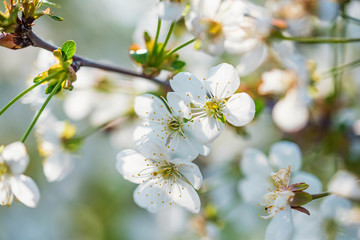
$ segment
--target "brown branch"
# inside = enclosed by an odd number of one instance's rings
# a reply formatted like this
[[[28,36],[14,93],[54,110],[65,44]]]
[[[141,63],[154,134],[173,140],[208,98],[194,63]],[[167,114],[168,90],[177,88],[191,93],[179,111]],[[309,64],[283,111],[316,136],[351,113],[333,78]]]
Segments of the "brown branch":
[[[78,56],[79,55],[74,55],[73,58],[74,62],[73,64],[76,69],[74,70],[78,70],[81,67],[88,67],[95,68],[127,75],[147,79],[164,86],[168,88],[170,87],[169,83],[165,81],[162,81],[156,78],[139,73],[132,71],[113,65],[98,62]],[[46,42],[37,36],[34,32],[28,30],[27,35],[28,39],[32,42],[32,46],[35,47],[41,48],[49,51],[53,51],[59,48]]]

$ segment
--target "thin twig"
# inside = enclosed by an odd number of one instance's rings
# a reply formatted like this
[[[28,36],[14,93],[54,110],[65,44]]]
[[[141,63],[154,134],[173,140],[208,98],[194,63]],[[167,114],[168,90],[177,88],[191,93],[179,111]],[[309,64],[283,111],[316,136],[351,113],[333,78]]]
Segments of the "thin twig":
[[[82,67],[87,67],[96,68],[108,71],[114,72],[131,76],[138,77],[150,80],[166,87],[170,87],[169,83],[165,81],[162,81],[156,78],[139,73],[132,71],[113,65],[102,63],[92,60],[81,57],[77,55],[74,55],[73,58],[74,61],[77,65],[79,67],[84,66]],[[27,34],[27,35],[29,39],[32,43],[32,46],[35,47],[41,48],[49,51],[53,51],[59,48],[46,42],[37,36],[34,32],[30,31]]]

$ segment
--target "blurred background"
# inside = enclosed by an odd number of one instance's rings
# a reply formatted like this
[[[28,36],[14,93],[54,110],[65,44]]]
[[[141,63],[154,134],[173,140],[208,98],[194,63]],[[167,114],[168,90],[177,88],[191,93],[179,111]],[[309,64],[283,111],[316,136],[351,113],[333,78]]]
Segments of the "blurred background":
[[[257,217],[258,210],[243,204],[237,190],[238,181],[243,177],[239,165],[243,149],[250,146],[259,148],[267,154],[272,143],[285,139],[296,141],[303,151],[303,169],[318,176],[323,184],[323,191],[331,177],[337,170],[346,167],[360,174],[359,164],[360,148],[359,138],[353,143],[351,153],[346,155],[350,163],[344,162],[341,156],[332,147],[343,143],[344,135],[335,129],[324,142],[320,137],[314,145],[309,131],[302,135],[293,135],[285,134],[276,127],[271,119],[271,112],[265,109],[257,121],[245,128],[249,138],[229,127],[215,143],[209,157],[196,159],[196,163],[202,167],[205,180],[210,189],[203,189],[201,195],[203,212],[199,215],[193,215],[180,208],[167,208],[156,214],[151,214],[139,207],[133,202],[132,193],[136,185],[125,181],[115,168],[116,155],[121,149],[134,148],[131,134],[138,123],[134,118],[122,120],[112,131],[94,133],[86,140],[83,148],[76,159],[74,169],[69,176],[60,182],[47,182],[42,170],[42,159],[37,151],[36,138],[32,132],[26,142],[31,160],[25,174],[32,177],[38,185],[41,193],[41,199],[37,208],[31,209],[15,201],[10,207],[0,207],[0,239],[9,240],[51,240],[142,239],[262,239],[268,222]],[[139,38],[139,32],[145,28],[155,34],[156,17],[147,18],[148,11],[158,1],[152,0],[86,0],[53,0],[61,5],[60,9],[52,8],[55,15],[63,17],[64,22],[56,22],[45,16],[39,19],[33,29],[35,33],[43,39],[60,47],[67,39],[76,41],[78,55],[135,69],[128,55],[129,46]],[[37,61],[40,49],[30,47],[15,51],[0,47],[0,106],[4,106],[16,95],[27,87],[26,80],[32,79],[47,67],[40,70]],[[0,117],[0,146],[19,140],[34,117],[34,112],[30,106],[18,102]],[[206,74],[208,69],[227,58],[219,59],[197,51],[190,47],[179,52],[187,63],[186,70],[201,76]],[[300,50],[304,56],[309,56],[326,70],[332,66],[320,60],[334,58],[331,45],[322,46],[302,46]],[[359,69],[344,74],[343,78],[348,80],[349,84],[344,86],[353,102],[359,101],[360,78]],[[59,120],[67,119],[63,106],[63,99],[59,96],[51,104]],[[360,1],[352,1],[348,13],[354,12],[354,16],[360,17]],[[360,25],[352,25],[347,28],[348,36],[360,36]],[[348,57],[359,55],[359,47],[355,44],[346,49]],[[86,120],[72,121],[80,129],[85,129],[90,125]],[[140,81],[125,76],[110,75],[118,81]],[[260,71],[241,80],[246,82],[259,77]],[[358,104],[350,109],[360,119]],[[155,86],[149,86],[142,91],[154,91]],[[320,203],[314,203],[313,209],[318,209]],[[345,124],[347,117],[338,121]],[[326,239],[334,239],[325,234]],[[296,239],[311,239],[300,237]]]

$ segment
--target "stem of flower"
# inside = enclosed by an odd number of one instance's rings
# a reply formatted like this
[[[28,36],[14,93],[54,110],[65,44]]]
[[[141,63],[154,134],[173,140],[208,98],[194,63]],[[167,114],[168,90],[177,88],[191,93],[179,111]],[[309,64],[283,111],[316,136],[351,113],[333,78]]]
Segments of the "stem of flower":
[[[325,193],[314,194],[310,195],[312,196],[312,200],[313,200],[325,197],[331,195],[331,193],[329,192],[323,192]]]
[[[120,67],[102,63],[88,59],[75,55],[73,57],[74,62],[79,66],[95,68],[118,73],[141,78],[148,79],[161,85],[168,87],[170,86],[168,82],[162,81],[153,77],[149,76],[122,68]],[[32,46],[35,47],[41,48],[52,52],[53,51],[59,48],[46,42],[37,36],[34,32],[30,31],[27,34],[27,36],[32,43]]]
[[[157,56],[157,52],[156,54],[157,50],[158,40],[160,32],[161,26],[161,18],[158,18],[157,28],[156,33],[155,39],[153,45],[153,46],[150,57],[150,62],[153,57],[155,53],[155,57]]]
[[[78,138],[84,139],[98,131],[101,130],[111,124],[115,122],[120,118],[124,116],[122,115],[105,122],[97,126],[93,127],[90,128],[86,130],[77,137]]]
[[[21,140],[21,142],[23,142],[24,143],[28,136],[31,131],[35,125],[45,108],[51,99],[55,94],[61,86],[61,85],[63,81],[59,81],[55,87],[49,95],[42,106],[33,120],[23,136]]]
[[[2,109],[0,111],[0,116],[10,107],[22,97],[29,92],[41,84],[54,77],[58,74],[59,74],[59,72],[55,72],[57,73],[54,73],[45,78],[31,86],[22,92],[18,95],[12,100]]]
[[[322,76],[326,76],[336,73],[345,71],[348,68],[354,68],[360,65],[360,59],[358,59],[349,63],[337,66],[330,69],[326,71],[321,74]]]
[[[294,37],[280,36],[280,39],[297,42],[297,43],[310,44],[327,44],[325,43],[332,44],[343,44],[355,42],[360,42],[360,38],[312,38],[298,37]]]
[[[349,20],[357,24],[360,24],[360,19],[355,18],[347,15],[345,14],[341,14],[341,17],[347,20]]]
[[[165,40],[161,48],[158,56],[160,56],[163,54],[163,50],[164,51],[167,44],[170,38],[176,22],[174,21],[173,21],[170,27]]]
[[[162,58],[161,59],[159,63],[160,64],[166,59],[174,53],[190,44],[194,42],[197,39],[193,38],[195,39],[192,39],[180,45],[172,50],[168,53]]]

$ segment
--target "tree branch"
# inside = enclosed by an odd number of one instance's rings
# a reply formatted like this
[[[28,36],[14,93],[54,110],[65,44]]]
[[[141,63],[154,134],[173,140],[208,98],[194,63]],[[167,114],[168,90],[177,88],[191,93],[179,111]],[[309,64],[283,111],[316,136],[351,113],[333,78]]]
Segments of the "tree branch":
[[[76,69],[74,70],[78,70],[81,67],[87,67],[96,68],[112,72],[114,72],[131,76],[138,77],[150,80],[166,87],[170,87],[169,83],[165,81],[162,81],[156,78],[132,71],[113,65],[98,62],[78,56],[79,55],[74,55],[73,58]],[[59,48],[46,42],[37,36],[34,32],[30,31],[27,34],[28,39],[32,42],[32,46],[35,47],[41,48],[49,51],[53,51]]]

